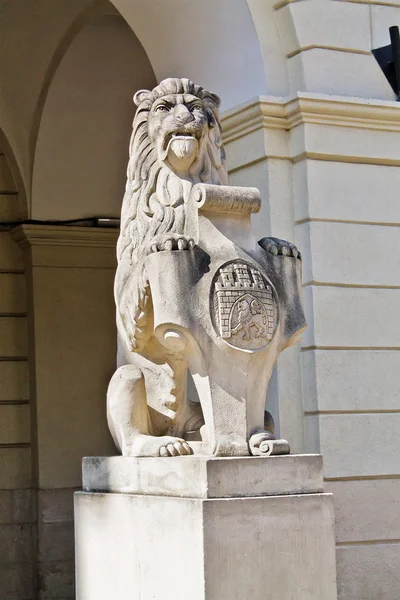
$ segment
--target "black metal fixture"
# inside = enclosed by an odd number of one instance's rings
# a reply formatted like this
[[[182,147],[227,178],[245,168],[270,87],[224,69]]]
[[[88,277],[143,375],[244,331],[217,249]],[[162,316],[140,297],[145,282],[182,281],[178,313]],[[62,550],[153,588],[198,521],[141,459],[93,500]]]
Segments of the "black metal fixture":
[[[397,101],[400,101],[400,35],[398,26],[391,26],[389,29],[391,43],[386,46],[371,50],[374,56],[391,86],[397,97]]]

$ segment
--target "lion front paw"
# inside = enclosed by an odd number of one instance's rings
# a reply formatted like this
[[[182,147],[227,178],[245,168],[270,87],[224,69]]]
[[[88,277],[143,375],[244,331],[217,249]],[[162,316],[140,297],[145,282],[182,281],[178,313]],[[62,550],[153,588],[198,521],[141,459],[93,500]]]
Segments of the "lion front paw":
[[[261,239],[258,243],[264,250],[273,254],[274,255],[279,255],[292,257],[297,258],[301,260],[301,254],[295,245],[287,241],[272,237],[266,237]]]
[[[157,236],[150,244],[148,250],[149,253],[153,253],[162,251],[191,250],[194,248],[194,240],[181,235],[173,234],[166,234],[162,236]]]
[[[162,439],[162,444],[159,449],[159,456],[164,457],[181,456],[193,454],[193,452],[189,445],[185,440],[178,438],[168,438],[167,436]]]

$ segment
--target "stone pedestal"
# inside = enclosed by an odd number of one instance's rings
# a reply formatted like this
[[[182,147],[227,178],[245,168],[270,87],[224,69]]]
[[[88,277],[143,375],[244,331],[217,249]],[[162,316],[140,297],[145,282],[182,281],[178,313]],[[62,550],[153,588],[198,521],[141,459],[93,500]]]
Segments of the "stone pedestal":
[[[83,491],[75,494],[77,600],[268,600],[336,600],[335,540],[332,496],[322,492],[322,461],[319,455],[290,455],[271,457],[198,458],[190,457],[162,458],[138,458],[120,457],[83,459]]]

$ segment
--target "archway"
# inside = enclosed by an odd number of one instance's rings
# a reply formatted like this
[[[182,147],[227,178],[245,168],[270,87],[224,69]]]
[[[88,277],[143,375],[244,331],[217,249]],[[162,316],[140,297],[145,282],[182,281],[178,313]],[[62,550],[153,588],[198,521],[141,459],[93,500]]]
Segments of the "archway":
[[[115,216],[119,214],[124,185],[128,143],[134,109],[132,102],[132,92],[141,87],[152,86],[155,82],[153,71],[144,50],[122,18],[117,15],[97,16],[77,34],[64,56],[52,80],[44,106],[37,140],[32,185],[32,219],[66,219],[96,215]]]

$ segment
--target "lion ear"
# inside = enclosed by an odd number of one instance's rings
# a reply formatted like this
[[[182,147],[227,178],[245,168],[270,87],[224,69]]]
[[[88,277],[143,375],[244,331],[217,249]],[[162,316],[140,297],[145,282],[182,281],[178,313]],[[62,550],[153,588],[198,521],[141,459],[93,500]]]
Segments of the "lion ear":
[[[221,100],[219,96],[216,94],[211,92],[207,92],[207,95],[211,100],[216,107],[219,108],[221,104]]]
[[[134,94],[133,99],[133,101],[137,107],[138,106],[145,100],[148,95],[151,94],[151,91],[145,89],[141,89]]]

